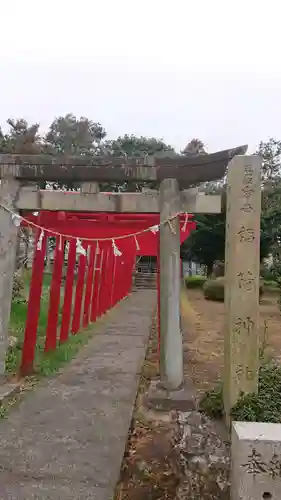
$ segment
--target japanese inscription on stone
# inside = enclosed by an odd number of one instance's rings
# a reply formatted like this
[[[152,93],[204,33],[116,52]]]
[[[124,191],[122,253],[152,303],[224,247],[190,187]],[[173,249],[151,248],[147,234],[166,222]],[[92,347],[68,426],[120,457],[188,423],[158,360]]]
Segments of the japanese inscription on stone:
[[[259,179],[260,159],[256,156],[237,158],[229,164],[228,175],[228,181],[231,185],[231,192],[227,191],[227,206],[232,208],[226,215],[226,258],[227,262],[226,268],[226,293],[225,297],[226,319],[225,364],[226,367],[224,401],[226,415],[230,414],[231,408],[236,403],[240,393],[256,392],[258,384],[258,355],[259,335],[258,301],[259,279],[259,249],[260,183]]]
[[[255,233],[253,229],[245,227],[246,226],[242,225],[237,233],[238,237],[239,235],[239,240],[242,244],[242,242],[249,243],[253,242],[255,239]]]
[[[253,273],[249,270],[245,272],[242,272],[242,271],[237,274],[238,280],[238,284],[239,288],[245,291],[252,291],[255,285],[255,278]]]
[[[238,366],[237,364],[236,371],[236,378],[240,381],[243,374],[243,367],[240,363]]]
[[[273,479],[277,478],[281,478],[281,459],[279,454],[274,453],[270,461],[265,461],[260,453],[254,448],[253,448],[251,453],[248,457],[248,461],[241,466],[245,469],[245,472],[254,476],[261,474],[267,474],[273,478]]]
[[[248,315],[247,317],[243,319],[244,318],[239,317],[236,319],[233,330],[234,330],[234,333],[238,334],[238,335],[244,332],[250,335],[251,331],[253,328],[255,324],[253,320]]]
[[[251,198],[254,192],[253,181],[253,167],[250,165],[246,165],[244,171],[243,184],[242,191],[244,199],[243,206],[242,204],[241,211],[246,212],[253,212],[253,207],[252,203]]]
[[[254,376],[254,372],[248,366],[244,367],[244,365],[240,364],[238,364],[235,371],[235,375],[238,382],[242,380],[242,378],[248,380],[246,381],[250,381],[253,380]]]

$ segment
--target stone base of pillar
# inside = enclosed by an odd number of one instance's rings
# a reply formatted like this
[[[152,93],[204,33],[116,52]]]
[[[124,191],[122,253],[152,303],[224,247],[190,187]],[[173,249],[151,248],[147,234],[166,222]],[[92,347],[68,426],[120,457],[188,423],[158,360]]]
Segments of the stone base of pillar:
[[[185,380],[180,389],[174,390],[169,390],[163,387],[162,383],[158,380],[152,380],[148,390],[143,399],[143,403],[148,409],[156,411],[167,411],[176,410],[184,412],[189,411],[195,410],[197,407],[197,405],[194,388]]]

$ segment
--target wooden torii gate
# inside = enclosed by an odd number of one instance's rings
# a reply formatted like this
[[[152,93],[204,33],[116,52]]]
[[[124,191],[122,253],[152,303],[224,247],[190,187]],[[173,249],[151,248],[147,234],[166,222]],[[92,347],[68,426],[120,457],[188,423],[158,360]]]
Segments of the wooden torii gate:
[[[160,365],[161,379],[165,387],[172,390],[180,387],[183,381],[183,352],[180,325],[179,297],[180,291],[180,255],[179,218],[177,214],[181,212],[196,213],[220,213],[220,196],[200,194],[194,186],[206,182],[220,179],[225,175],[227,166],[231,159],[246,152],[247,146],[235,148],[208,155],[201,155],[164,157],[148,156],[143,159],[135,158],[94,157],[89,159],[39,155],[0,155],[0,238],[0,374],[4,374],[12,289],[12,284],[15,261],[17,228],[9,211],[28,210],[80,211],[85,212],[99,211],[112,212],[150,213],[160,212],[160,304],[161,348]],[[161,184],[159,192],[130,193],[99,193],[98,184],[102,182],[122,183],[126,181],[143,181]],[[81,184],[81,192],[71,194],[60,191],[40,190],[29,184],[43,181],[77,182]],[[164,222],[173,217],[169,224]]]

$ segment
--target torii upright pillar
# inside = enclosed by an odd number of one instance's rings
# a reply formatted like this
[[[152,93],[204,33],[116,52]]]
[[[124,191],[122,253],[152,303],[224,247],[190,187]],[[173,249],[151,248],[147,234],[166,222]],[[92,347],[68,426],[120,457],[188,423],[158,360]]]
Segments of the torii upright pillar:
[[[180,325],[180,230],[179,216],[180,208],[180,193],[178,181],[175,179],[164,179],[160,185],[160,373],[162,385],[168,390],[176,390],[180,388],[183,382],[183,348],[182,335]]]
[[[5,362],[8,343],[8,328],[10,313],[12,296],[13,280],[13,274],[15,269],[16,249],[16,242],[18,229],[14,223],[10,213],[0,205],[0,383],[4,379],[5,373]],[[6,178],[1,180],[0,187],[0,202],[3,206],[15,211],[14,205],[19,191],[19,183],[11,177],[6,176]]]

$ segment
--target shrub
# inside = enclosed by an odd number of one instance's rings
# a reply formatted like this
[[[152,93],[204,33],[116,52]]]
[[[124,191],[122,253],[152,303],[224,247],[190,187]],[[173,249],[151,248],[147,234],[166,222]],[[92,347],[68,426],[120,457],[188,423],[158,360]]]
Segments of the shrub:
[[[204,295],[205,299],[210,300],[223,302],[224,300],[224,279],[223,277],[212,280],[207,280],[203,287]]]
[[[20,275],[16,273],[15,273],[13,277],[13,281],[12,298],[13,300],[18,299],[21,295],[22,290],[23,292],[24,286],[23,281]]]
[[[212,418],[219,418],[223,416],[223,385],[219,384],[212,390],[205,393],[202,398],[199,402],[199,410],[207,415]]]
[[[259,373],[259,390],[257,395],[253,393],[245,395],[241,395],[238,401],[232,410],[231,415],[234,420],[243,421],[255,421],[276,423],[280,423],[281,419],[281,366],[274,362],[261,366]]]
[[[232,419],[238,421],[243,421],[281,423],[281,366],[274,362],[260,366],[259,375],[259,388],[258,393],[250,393],[246,395],[241,394],[236,404],[232,409],[231,414]],[[213,419],[223,416],[223,394],[222,383],[210,391],[206,392],[199,403],[199,409]]]
[[[197,275],[195,276],[186,276],[185,279],[185,284],[187,288],[202,288],[207,279],[206,277]]]
[[[262,278],[266,281],[275,281],[275,274],[272,268],[269,268],[269,267],[262,264],[260,268],[260,274]]]
[[[215,261],[213,267],[212,276],[215,278],[219,277],[223,277],[225,273],[225,263],[221,261]]]
[[[225,278],[221,277],[216,279],[206,281],[203,287],[204,295],[205,299],[208,300],[223,302],[224,300],[224,292]],[[260,285],[259,291],[259,295],[260,299],[262,295],[264,291],[262,285]]]

